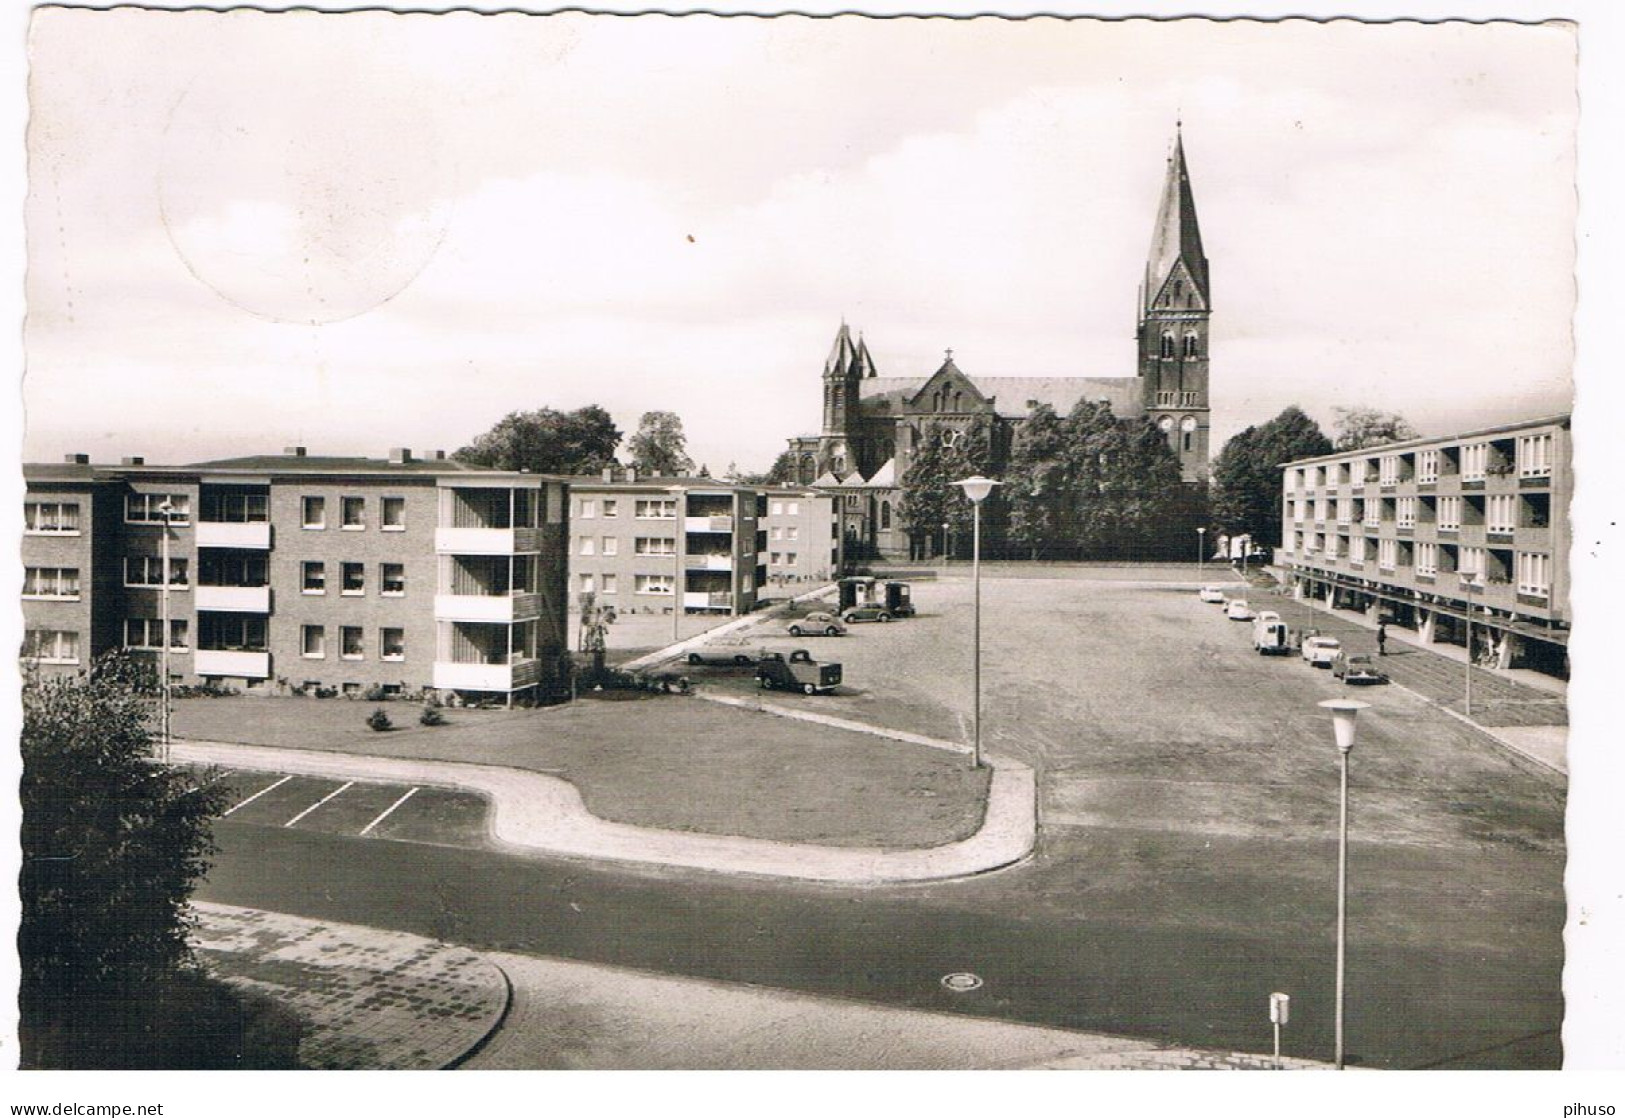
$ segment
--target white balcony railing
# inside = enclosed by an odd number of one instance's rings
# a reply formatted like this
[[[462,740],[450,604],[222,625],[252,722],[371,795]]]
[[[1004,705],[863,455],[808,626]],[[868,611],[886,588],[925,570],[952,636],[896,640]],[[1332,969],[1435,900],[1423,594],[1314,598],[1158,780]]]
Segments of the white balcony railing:
[[[537,550],[539,545],[538,529],[530,528],[508,529],[498,528],[438,527],[436,531],[436,551],[441,554],[486,555],[506,555]]]
[[[434,615],[437,621],[453,621],[509,623],[538,617],[540,613],[540,595],[528,593],[517,595],[474,595],[440,594],[435,595]]]
[[[731,609],[733,605],[733,598],[730,592],[685,592],[683,596],[683,608],[688,609]]]
[[[269,652],[259,652],[196,649],[193,653],[193,669],[199,676],[220,676],[250,679],[260,679],[269,678]]]
[[[433,686],[441,689],[504,692],[532,685],[540,680],[540,662],[535,660],[528,660],[513,664],[466,663],[436,660],[433,667]]]
[[[267,522],[230,522],[198,521],[195,526],[196,546],[204,547],[238,548],[264,550],[271,546],[271,525]]]
[[[195,608],[200,611],[270,613],[270,590],[269,586],[247,587],[198,585],[194,589]]]
[[[716,515],[714,516],[689,516],[684,518],[684,528],[686,532],[732,533],[734,524],[733,517],[728,515]]]
[[[733,571],[733,560],[730,554],[687,554],[684,558],[684,566],[687,571]]]

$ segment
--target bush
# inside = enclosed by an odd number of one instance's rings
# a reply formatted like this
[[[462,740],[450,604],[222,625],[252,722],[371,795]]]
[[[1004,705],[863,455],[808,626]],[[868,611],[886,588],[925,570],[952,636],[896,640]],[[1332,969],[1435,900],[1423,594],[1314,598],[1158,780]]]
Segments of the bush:
[[[445,717],[438,705],[425,705],[419,716],[420,724],[426,726],[438,726],[445,723]]]
[[[386,712],[380,707],[374,709],[365,722],[372,731],[386,731],[393,728],[393,724]]]
[[[363,697],[365,701],[374,702],[380,702],[387,701],[390,697],[382,684],[375,684],[368,688],[364,693]]]

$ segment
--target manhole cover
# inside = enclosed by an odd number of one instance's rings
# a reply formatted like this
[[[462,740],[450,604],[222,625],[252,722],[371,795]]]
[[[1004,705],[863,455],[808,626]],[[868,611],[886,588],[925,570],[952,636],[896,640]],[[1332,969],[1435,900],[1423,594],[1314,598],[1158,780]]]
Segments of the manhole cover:
[[[980,988],[983,984],[983,980],[977,975],[967,972],[955,972],[944,976],[941,980],[941,986],[953,992],[967,992]]]

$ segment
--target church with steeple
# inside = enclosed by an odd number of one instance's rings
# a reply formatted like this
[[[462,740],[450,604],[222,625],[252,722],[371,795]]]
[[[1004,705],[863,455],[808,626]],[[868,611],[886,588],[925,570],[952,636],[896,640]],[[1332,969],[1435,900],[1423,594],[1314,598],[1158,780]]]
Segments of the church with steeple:
[[[991,420],[994,460],[1007,456],[1016,425],[1036,407],[1046,403],[1063,416],[1084,400],[1107,403],[1118,417],[1148,417],[1164,433],[1180,462],[1183,483],[1194,489],[1206,488],[1209,456],[1209,330],[1211,287],[1181,134],[1176,130],[1137,301],[1137,368],[1131,377],[1032,377],[968,374],[955,364],[951,349],[937,370],[925,376],[881,376],[864,337],[842,322],[823,368],[821,433],[788,440],[797,484],[841,493],[851,533],[861,548],[889,558],[909,555],[910,547],[898,515],[902,479],[928,429],[944,439],[980,420]]]

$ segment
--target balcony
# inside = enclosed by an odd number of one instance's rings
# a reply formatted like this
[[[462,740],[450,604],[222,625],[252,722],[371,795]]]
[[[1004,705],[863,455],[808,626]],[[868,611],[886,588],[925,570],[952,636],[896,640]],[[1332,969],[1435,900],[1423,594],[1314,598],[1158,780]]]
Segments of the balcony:
[[[195,524],[196,546],[201,547],[236,548],[260,550],[268,550],[271,545],[271,525],[267,522],[238,522],[200,521]]]
[[[250,679],[265,679],[270,677],[269,652],[237,651],[196,649],[193,654],[193,669],[199,676],[220,676]]]
[[[533,528],[442,527],[436,529],[435,546],[438,554],[491,555],[507,555],[539,550],[540,530]]]
[[[266,586],[232,586],[198,585],[194,588],[195,608],[199,611],[270,613],[270,588]]]
[[[685,592],[683,596],[683,609],[733,609],[733,595],[729,592],[705,592]]]
[[[433,686],[440,689],[475,691],[506,692],[534,685],[541,680],[541,661],[531,659],[513,663],[470,663],[436,660],[433,666]]]
[[[439,594],[435,595],[434,614],[436,620],[497,623],[509,623],[539,617],[541,610],[540,594],[522,593],[513,595],[497,594],[484,595],[474,594]]]
[[[728,572],[734,570],[733,557],[729,554],[686,554],[684,558],[684,569],[690,571],[711,571]]]
[[[694,533],[706,532],[717,533],[732,533],[734,526],[734,518],[729,515],[713,515],[711,516],[688,516],[684,518],[684,531]]]

